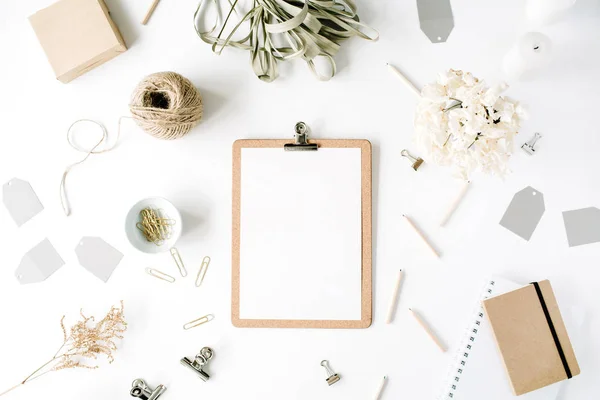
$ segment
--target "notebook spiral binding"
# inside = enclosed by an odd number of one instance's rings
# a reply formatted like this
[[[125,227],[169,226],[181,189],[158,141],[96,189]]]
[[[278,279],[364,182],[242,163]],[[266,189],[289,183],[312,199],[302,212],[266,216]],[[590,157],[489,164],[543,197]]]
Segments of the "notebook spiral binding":
[[[448,382],[444,388],[444,391],[438,400],[455,400],[454,395],[460,383],[462,373],[468,362],[468,358],[471,351],[476,342],[478,332],[484,318],[484,311],[481,302],[486,299],[492,296],[495,283],[492,279],[486,284],[479,301],[473,314],[469,320],[473,322],[466,332],[455,356],[454,360],[458,362],[453,362],[449,374]],[[454,367],[459,364],[458,368]]]

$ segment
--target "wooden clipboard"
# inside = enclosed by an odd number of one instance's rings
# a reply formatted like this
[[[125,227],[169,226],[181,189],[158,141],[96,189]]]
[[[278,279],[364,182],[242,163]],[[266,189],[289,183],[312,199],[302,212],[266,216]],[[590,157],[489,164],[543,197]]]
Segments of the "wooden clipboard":
[[[370,327],[372,320],[372,153],[370,141],[353,139],[345,140],[305,140],[306,143],[315,144],[320,148],[357,148],[361,150],[361,179],[362,263],[360,312],[361,318],[355,320],[291,319],[245,319],[240,317],[240,272],[241,214],[242,196],[241,189],[242,169],[242,149],[251,148],[280,148],[283,153],[284,145],[291,145],[295,142],[288,140],[260,140],[250,139],[233,142],[233,168],[232,207],[232,284],[231,317],[234,326],[242,328],[364,328]]]

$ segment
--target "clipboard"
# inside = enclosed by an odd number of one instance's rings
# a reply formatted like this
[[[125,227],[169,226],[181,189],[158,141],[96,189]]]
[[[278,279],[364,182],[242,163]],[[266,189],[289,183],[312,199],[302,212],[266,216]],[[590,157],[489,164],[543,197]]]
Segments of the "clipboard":
[[[231,320],[236,328],[368,328],[372,320],[372,152],[369,140],[308,140],[306,124],[297,123],[295,141],[272,139],[258,140],[254,139],[238,140],[233,144],[232,231],[232,281]]]

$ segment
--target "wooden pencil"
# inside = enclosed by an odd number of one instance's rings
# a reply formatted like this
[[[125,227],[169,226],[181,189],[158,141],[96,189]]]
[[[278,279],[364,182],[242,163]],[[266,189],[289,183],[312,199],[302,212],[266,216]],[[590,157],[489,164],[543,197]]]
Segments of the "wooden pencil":
[[[447,211],[440,223],[440,227],[446,226],[445,225],[450,218],[458,207],[460,203],[464,197],[469,187],[470,181],[467,181],[463,186],[460,192],[457,196],[454,201],[450,206]]]
[[[386,321],[386,324],[390,324],[394,316],[397,305],[397,300],[402,279],[403,275],[402,269],[400,269],[399,272],[392,298],[389,306],[388,313]]]
[[[141,25],[146,25],[156,8],[160,0],[153,0],[153,2],[147,12],[144,18],[141,23],[143,24]]]
[[[414,317],[425,331],[428,335],[434,342],[442,352],[446,352],[446,348],[445,346],[440,340],[433,332],[428,325],[417,312],[409,308],[409,309]]]
[[[428,239],[425,236],[417,227],[409,217],[405,215],[403,215],[403,216],[408,223],[412,228],[429,248],[432,252],[437,258],[440,258],[440,254],[438,252]]]
[[[387,63],[388,68],[404,83],[407,88],[408,88],[420,98],[421,97],[421,93],[408,78],[405,77],[398,69],[391,65],[391,64]]]
[[[384,389],[387,378],[387,376],[384,376],[376,393],[375,400],[379,400]]]

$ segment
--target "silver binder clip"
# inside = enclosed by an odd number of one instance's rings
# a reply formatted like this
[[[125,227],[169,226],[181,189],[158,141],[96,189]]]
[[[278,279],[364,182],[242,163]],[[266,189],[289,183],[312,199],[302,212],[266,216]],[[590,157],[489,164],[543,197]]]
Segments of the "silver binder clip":
[[[327,375],[328,376],[326,380],[329,386],[330,386],[337,382],[342,378],[330,368],[328,360],[322,360],[320,364],[326,369]]]
[[[318,149],[318,145],[315,143],[308,143],[307,140],[308,130],[308,126],[303,122],[298,122],[295,126],[295,143],[285,144],[284,146],[284,150],[289,151],[315,151]]]
[[[530,155],[534,155],[536,151],[534,147],[536,143],[542,136],[538,133],[536,132],[532,138],[521,146],[521,147],[526,153]]]
[[[195,357],[193,361],[186,357],[181,359],[181,364],[188,367],[198,374],[199,377],[205,382],[209,380],[210,376],[203,369],[209,361],[213,357],[214,353],[212,349],[208,347],[203,347],[200,351]]]
[[[412,165],[411,166],[416,172],[418,168],[423,164],[424,160],[421,158],[412,156],[407,149],[405,149],[401,151],[401,155],[411,161]]]
[[[145,400],[156,400],[165,392],[167,388],[163,385],[159,385],[154,389],[149,388],[145,381],[141,379],[135,379],[132,384],[132,388],[130,392],[131,396]]]

